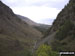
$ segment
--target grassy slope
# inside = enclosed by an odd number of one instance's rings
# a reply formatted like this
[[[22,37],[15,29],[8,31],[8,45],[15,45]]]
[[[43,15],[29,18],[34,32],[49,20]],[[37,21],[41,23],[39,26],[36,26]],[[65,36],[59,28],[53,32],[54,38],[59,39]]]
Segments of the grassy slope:
[[[30,49],[32,49],[35,42],[41,38],[42,34],[34,28],[26,24],[26,22],[24,22],[15,15],[9,7],[5,5],[0,1],[0,56],[27,56],[28,54],[27,55],[27,50],[26,49],[32,50]]]

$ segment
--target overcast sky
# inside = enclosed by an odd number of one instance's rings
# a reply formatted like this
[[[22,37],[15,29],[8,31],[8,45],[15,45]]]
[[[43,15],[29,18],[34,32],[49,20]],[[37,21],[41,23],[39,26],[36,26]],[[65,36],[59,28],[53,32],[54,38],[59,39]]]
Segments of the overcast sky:
[[[13,12],[17,14],[19,14],[23,16],[25,16],[29,18],[38,23],[51,24],[52,24],[53,20],[55,19],[57,15],[62,9],[63,7],[64,9],[64,7],[68,2],[70,0],[3,0],[3,2],[9,6],[11,9],[12,7]]]

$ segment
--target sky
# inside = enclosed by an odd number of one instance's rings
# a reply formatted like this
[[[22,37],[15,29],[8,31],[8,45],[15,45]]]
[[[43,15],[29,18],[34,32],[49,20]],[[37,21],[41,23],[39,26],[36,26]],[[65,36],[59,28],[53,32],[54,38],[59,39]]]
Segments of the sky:
[[[1,0],[12,9],[15,14],[18,14],[29,18],[34,21],[38,23],[47,24],[51,25],[52,23],[56,18],[59,12],[63,9],[65,5],[68,5],[66,4],[70,1],[68,0]]]

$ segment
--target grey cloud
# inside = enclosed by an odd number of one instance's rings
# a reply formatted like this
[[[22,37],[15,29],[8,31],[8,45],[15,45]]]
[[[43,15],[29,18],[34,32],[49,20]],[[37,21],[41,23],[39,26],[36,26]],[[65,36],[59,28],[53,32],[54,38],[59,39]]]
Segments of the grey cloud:
[[[30,5],[40,6],[44,6],[42,5],[54,8],[61,9],[67,4],[69,0],[65,0],[62,2],[55,2],[51,1],[41,2],[37,2]]]
[[[69,0],[65,0],[63,2],[57,2],[57,1],[47,0],[47,1],[38,1],[38,2],[34,2],[34,3],[26,3],[25,1],[24,2],[20,0],[14,3],[7,3],[5,2],[8,5],[13,7],[22,7],[23,6],[24,7],[24,6],[47,6],[47,7],[52,7],[52,8],[62,9],[68,3]],[[3,2],[4,2],[4,1]]]

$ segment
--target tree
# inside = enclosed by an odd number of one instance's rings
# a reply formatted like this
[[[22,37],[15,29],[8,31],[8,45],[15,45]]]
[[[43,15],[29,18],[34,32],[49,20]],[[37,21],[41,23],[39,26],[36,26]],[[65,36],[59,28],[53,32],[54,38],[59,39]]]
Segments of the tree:
[[[57,52],[52,51],[52,48],[49,46],[44,44],[40,46],[36,51],[36,56],[58,56]]]
[[[56,34],[55,38],[59,40],[63,40],[68,34],[70,30],[71,31],[73,29],[74,25],[71,21],[72,20],[66,20],[63,26],[60,27]]]

